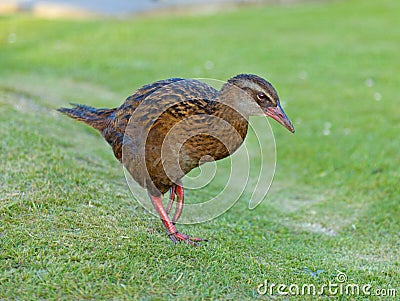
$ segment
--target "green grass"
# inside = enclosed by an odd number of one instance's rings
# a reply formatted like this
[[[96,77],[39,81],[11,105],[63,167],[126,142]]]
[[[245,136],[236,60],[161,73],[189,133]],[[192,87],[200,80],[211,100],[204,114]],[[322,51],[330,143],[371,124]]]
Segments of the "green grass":
[[[400,59],[398,53],[400,40],[399,1],[350,0],[336,2],[250,8],[207,16],[91,21],[45,20],[22,16],[0,17],[0,201],[0,300],[7,300],[197,300],[287,300],[284,296],[257,295],[257,286],[267,279],[270,283],[323,285],[334,281],[338,271],[346,272],[349,283],[372,284],[372,293],[378,288],[395,288],[400,296],[400,187],[400,108],[398,102]],[[278,166],[271,193],[256,210],[248,210],[245,198],[220,218],[202,224],[178,226],[181,231],[211,240],[203,247],[196,248],[183,244],[173,245],[168,239],[160,222],[133,200],[124,178],[123,171],[104,140],[94,131],[58,114],[55,109],[70,102],[84,103],[96,106],[117,106],[135,89],[148,82],[167,77],[206,77],[225,79],[242,72],[251,72],[266,77],[274,83],[297,130],[294,136],[274,122],[278,156]],[[338,296],[332,299],[366,300],[367,296]],[[289,299],[314,300],[314,296],[300,296]],[[203,199],[201,191],[192,196],[196,201]]]

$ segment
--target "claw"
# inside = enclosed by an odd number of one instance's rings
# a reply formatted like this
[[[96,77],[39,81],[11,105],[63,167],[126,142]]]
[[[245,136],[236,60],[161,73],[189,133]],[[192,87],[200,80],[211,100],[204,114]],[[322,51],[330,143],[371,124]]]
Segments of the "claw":
[[[186,236],[188,235],[179,232],[175,232],[168,235],[173,242],[176,243],[182,241],[194,246],[200,246],[202,245],[197,242],[206,241],[208,240],[206,240],[201,238]]]

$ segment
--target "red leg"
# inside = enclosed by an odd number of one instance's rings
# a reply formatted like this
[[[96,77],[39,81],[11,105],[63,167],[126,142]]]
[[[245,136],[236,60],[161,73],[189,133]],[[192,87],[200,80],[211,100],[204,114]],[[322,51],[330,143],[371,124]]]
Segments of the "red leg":
[[[182,213],[184,204],[184,191],[183,187],[182,182],[180,179],[175,186],[174,184],[170,189],[170,196],[166,211],[168,215],[172,209],[173,203],[175,200],[175,196],[177,196],[177,200],[176,210],[172,219],[172,222],[175,224],[180,217]]]
[[[173,203],[175,198],[175,193],[176,185],[175,185],[170,188],[170,196],[166,211],[167,213],[168,214],[169,214],[172,208]]]
[[[184,204],[184,190],[182,184],[182,182],[179,182],[178,186],[177,184],[175,189],[177,196],[177,201],[176,210],[174,215],[172,219],[172,221],[175,225],[176,222],[180,217],[182,213]]]
[[[179,241],[184,241],[189,244],[197,246],[198,245],[200,245],[196,242],[204,241],[204,239],[194,237],[190,237],[185,234],[181,233],[178,232],[175,226],[170,219],[162,203],[162,197],[160,196],[157,197],[150,194],[149,195],[153,204],[163,223],[166,228],[168,235],[173,242],[175,243]]]

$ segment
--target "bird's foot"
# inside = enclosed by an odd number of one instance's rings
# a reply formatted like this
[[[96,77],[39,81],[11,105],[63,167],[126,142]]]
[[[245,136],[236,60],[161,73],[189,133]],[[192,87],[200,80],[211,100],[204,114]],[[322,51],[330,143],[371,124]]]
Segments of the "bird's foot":
[[[168,234],[169,238],[175,243],[182,241],[194,246],[200,246],[202,245],[198,242],[207,241],[206,239],[194,237],[191,237],[185,234],[179,232],[176,232]]]
[[[205,239],[194,237],[190,237],[185,234],[178,232],[173,221],[169,217],[163,205],[161,196],[154,196],[149,194],[152,202],[162,221],[171,240],[175,243],[183,241],[194,246],[198,246],[202,245],[198,242],[205,241]],[[178,217],[179,217],[181,210],[178,209]],[[183,195],[183,189],[182,191],[182,197]],[[176,217],[174,220],[176,221]],[[183,202],[183,196],[182,199]],[[174,214],[177,215],[177,213]]]

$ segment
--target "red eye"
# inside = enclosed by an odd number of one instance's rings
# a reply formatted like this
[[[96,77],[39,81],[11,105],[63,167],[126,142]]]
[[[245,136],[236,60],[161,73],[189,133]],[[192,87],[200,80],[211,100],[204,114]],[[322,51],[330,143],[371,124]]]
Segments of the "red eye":
[[[264,93],[258,93],[257,96],[258,100],[262,101],[268,98],[267,97]]]

